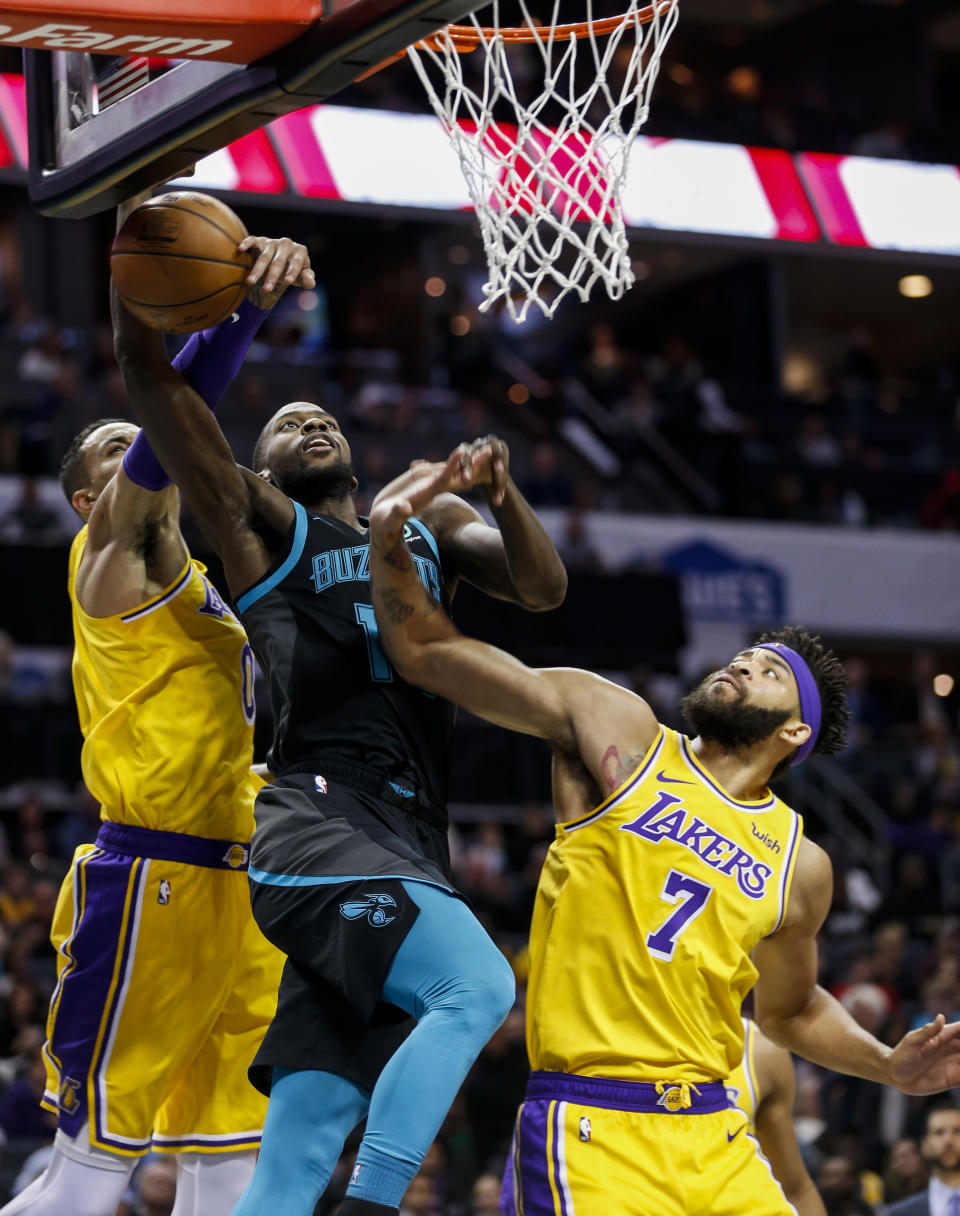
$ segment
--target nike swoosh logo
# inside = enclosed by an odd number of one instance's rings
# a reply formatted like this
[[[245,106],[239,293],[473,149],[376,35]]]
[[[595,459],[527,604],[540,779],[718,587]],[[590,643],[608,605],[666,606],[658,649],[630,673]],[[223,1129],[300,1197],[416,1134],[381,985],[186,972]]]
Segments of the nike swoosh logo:
[[[694,782],[681,779],[672,778],[665,775],[662,769],[657,775],[657,781],[664,783],[687,784],[695,784]]]
[[[744,1129],[741,1127],[731,1134],[728,1130],[727,1135],[728,1143],[731,1143],[740,1133]]]

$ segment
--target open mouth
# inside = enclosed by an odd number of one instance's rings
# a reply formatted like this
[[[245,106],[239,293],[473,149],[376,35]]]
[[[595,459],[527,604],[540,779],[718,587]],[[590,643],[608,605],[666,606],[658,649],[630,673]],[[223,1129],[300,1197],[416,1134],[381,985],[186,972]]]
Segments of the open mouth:
[[[734,687],[738,692],[741,691],[740,686],[734,677],[727,673],[722,673],[714,678],[713,683],[727,683]]]
[[[334,450],[334,446],[329,440],[317,437],[313,437],[305,441],[301,444],[301,452],[306,453],[317,451],[330,451]]]

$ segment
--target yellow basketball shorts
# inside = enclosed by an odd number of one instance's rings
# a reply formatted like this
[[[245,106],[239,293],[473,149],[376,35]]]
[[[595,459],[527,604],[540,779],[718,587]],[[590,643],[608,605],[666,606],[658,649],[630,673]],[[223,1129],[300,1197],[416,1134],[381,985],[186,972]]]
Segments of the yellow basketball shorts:
[[[283,956],[264,939],[251,917],[246,845],[106,823],[94,844],[79,847],[59,895],[51,936],[58,953],[58,979],[49,1010],[46,1041],[47,1087],[42,1104],[57,1114],[60,1130],[75,1137],[88,1122],[91,1145],[115,1153],[137,1157],[152,1147],[159,1152],[229,1152],[259,1146],[267,1102],[249,1083],[247,1071],[274,1013]]]
[[[668,1083],[659,1090],[654,1084],[597,1080],[568,1074],[534,1072],[517,1119],[501,1191],[500,1212],[505,1216],[745,1216],[795,1216],[755,1139],[748,1134],[746,1115],[728,1104],[722,1082],[697,1087]]]

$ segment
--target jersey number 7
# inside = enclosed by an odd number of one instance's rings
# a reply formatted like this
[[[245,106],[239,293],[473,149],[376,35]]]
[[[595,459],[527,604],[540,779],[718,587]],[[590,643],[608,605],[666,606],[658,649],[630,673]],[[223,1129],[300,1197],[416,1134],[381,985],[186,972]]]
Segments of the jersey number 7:
[[[651,954],[665,962],[672,959],[678,938],[703,911],[713,891],[713,887],[672,868],[667,876],[661,896],[664,901],[678,906],[659,929],[647,936],[646,944]]]

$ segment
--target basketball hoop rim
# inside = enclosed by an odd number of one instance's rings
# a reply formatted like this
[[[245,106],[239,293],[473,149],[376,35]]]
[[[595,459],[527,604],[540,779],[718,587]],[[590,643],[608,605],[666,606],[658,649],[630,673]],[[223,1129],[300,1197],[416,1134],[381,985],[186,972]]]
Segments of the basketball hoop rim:
[[[473,50],[482,42],[491,42],[498,37],[504,42],[518,44],[530,44],[551,39],[555,40],[579,39],[611,33],[622,26],[628,15],[620,15],[599,20],[557,25],[487,27],[457,24],[451,24],[442,31],[415,44],[436,50],[447,40],[457,52],[467,53]],[[633,19],[637,25],[649,24],[678,4],[678,0],[659,0],[638,10]]]

